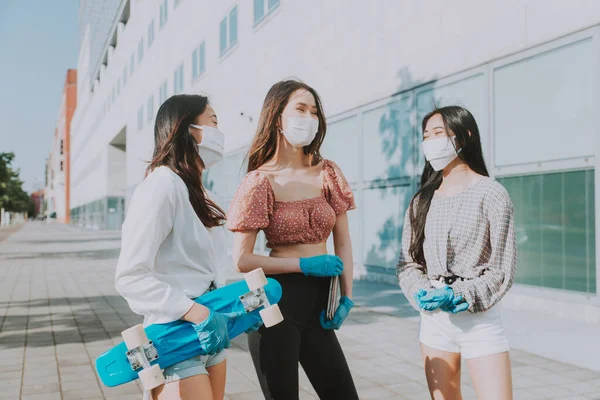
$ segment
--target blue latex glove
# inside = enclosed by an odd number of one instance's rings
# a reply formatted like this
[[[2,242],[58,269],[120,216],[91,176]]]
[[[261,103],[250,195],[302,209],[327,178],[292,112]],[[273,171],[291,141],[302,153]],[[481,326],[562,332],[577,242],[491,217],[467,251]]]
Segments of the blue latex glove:
[[[300,267],[303,273],[308,276],[327,277],[337,276],[341,274],[343,270],[343,261],[338,256],[326,254],[307,258],[300,258]]]
[[[463,300],[462,296],[456,296],[452,302],[452,305],[448,306],[440,307],[442,311],[454,314],[458,314],[460,312],[467,310],[469,306],[467,302]]]
[[[453,290],[450,286],[444,286],[446,287],[430,290],[432,291],[426,292],[423,290],[419,291],[415,296],[417,303],[421,309],[428,311],[432,311],[438,308],[449,307],[454,305],[453,302],[455,298]]]
[[[354,304],[347,296],[341,296],[340,303],[336,311],[332,320],[326,320],[326,312],[327,311],[323,310],[320,316],[320,322],[323,329],[329,330],[334,329],[338,330],[342,325],[344,321],[348,315]]]
[[[228,326],[233,323],[235,319],[243,315],[243,311],[235,313],[222,313],[211,311],[207,319],[197,325],[192,324],[197,333],[200,344],[201,354],[214,355],[222,350],[230,347],[230,340],[228,334]]]

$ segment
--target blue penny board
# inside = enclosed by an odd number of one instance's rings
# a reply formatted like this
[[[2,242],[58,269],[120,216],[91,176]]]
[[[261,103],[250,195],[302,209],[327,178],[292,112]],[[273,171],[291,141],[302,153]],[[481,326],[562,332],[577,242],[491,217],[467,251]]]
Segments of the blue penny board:
[[[194,356],[201,354],[197,334],[190,322],[178,320],[173,322],[164,324],[154,324],[145,328],[148,339],[152,341],[158,352],[159,358],[151,363],[151,365],[159,364],[162,369],[173,365]],[[126,343],[122,342],[96,358],[96,370],[101,381],[107,386],[112,387],[127,383],[138,378],[138,373],[131,368],[126,356],[127,350]],[[238,297],[250,291],[246,283],[242,280],[202,295],[194,301],[211,309],[221,313],[244,311],[244,307]],[[261,320],[259,312],[262,307],[234,320],[228,327],[229,337],[232,339],[243,333]],[[270,304],[278,303],[282,295],[281,285],[275,279],[267,278],[268,283],[264,288]]]

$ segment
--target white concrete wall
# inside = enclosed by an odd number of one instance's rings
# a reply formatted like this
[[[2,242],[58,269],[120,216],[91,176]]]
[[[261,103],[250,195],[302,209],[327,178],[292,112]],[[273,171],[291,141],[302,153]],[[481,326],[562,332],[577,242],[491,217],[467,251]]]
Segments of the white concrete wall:
[[[142,179],[153,149],[153,118],[159,106],[159,87],[166,79],[169,97],[173,94],[174,71],[184,63],[184,93],[208,92],[219,117],[220,127],[226,134],[226,150],[230,152],[247,145],[255,130],[264,96],[274,82],[289,77],[298,77],[314,87],[321,94],[327,114],[333,121],[346,112],[359,108],[360,119],[373,106],[385,106],[390,95],[437,81],[440,94],[455,81],[480,73],[481,85],[470,91],[459,85],[448,90],[448,98],[469,96],[468,106],[477,116],[482,131],[487,158],[491,161],[492,121],[490,84],[499,63],[509,60],[512,55],[600,24],[600,2],[592,0],[488,0],[423,1],[415,0],[381,0],[369,2],[354,0],[281,0],[279,7],[262,22],[254,26],[253,1],[182,0],[176,9],[174,0],[169,0],[167,25],[160,29],[159,10],[163,0],[132,1],[131,17],[120,34],[100,82],[91,94],[86,71],[97,69],[89,63],[89,35],[84,38],[78,66],[78,107],[72,123],[72,187],[71,207],[76,207],[115,193],[115,185],[126,188],[127,198]],[[238,43],[223,57],[219,57],[219,23],[237,3],[238,9]],[[122,174],[112,165],[110,143],[125,126],[127,130],[127,152]],[[206,72],[192,83],[192,52],[205,41]],[[493,175],[539,171],[532,163],[530,169],[490,168]],[[112,103],[113,89],[127,67],[127,81]],[[559,162],[544,167],[544,171],[568,169],[574,166]],[[148,26],[153,19],[155,28],[153,45],[148,49]],[[598,145],[594,131],[585,132],[584,139],[593,135],[591,155],[596,155]],[[600,203],[600,174],[596,174],[596,210]],[[138,43],[144,38],[144,58],[138,63]],[[581,159],[576,167],[587,168],[598,161]],[[154,96],[153,114],[148,116],[147,105],[149,96]],[[143,128],[138,130],[138,109],[144,109]],[[427,88],[421,88],[406,95],[410,102]],[[550,141],[543,146],[561,146],[559,141]],[[135,72],[130,71],[132,54],[135,58]],[[105,102],[110,98],[110,109],[105,113]]]
[[[255,128],[263,98],[271,84],[280,79],[296,75],[313,86],[321,93],[328,115],[334,115],[424,82],[444,77],[549,40],[557,38],[600,22],[600,2],[579,0],[573,2],[532,0],[510,1],[382,1],[373,2],[332,0],[281,1],[279,8],[262,23],[253,29],[253,5],[251,1],[182,1],[178,7],[170,0],[167,25],[159,31],[159,0],[133,3],[131,18],[125,27],[96,92],[87,99],[83,95],[73,125],[73,181],[124,125],[128,126],[127,186],[136,185],[143,177],[145,163],[151,156],[153,131],[144,114],[144,130],[137,132],[137,111],[142,105],[145,112],[148,97],[154,94],[157,111],[159,85],[167,79],[169,96],[173,94],[173,77],[175,69],[183,62],[185,92],[206,92],[211,95],[223,130],[228,135],[226,146],[229,151],[247,144]],[[219,58],[219,23],[234,4],[238,5],[238,44],[225,58]],[[136,53],[135,71],[105,117],[97,118],[126,64],[129,72],[131,56]],[[191,54],[203,39],[206,44],[206,74],[191,83]],[[106,185],[95,185],[87,190],[84,186],[73,186],[73,204],[106,195]],[[148,26],[153,18],[155,22],[155,40],[151,48],[147,48]],[[95,68],[84,64],[90,59],[84,47],[79,67],[80,71]],[[142,63],[137,62],[138,43],[143,36],[145,45]],[[240,112],[253,117],[254,123],[240,116]],[[108,170],[96,172],[106,176]],[[88,79],[82,72],[79,79]]]

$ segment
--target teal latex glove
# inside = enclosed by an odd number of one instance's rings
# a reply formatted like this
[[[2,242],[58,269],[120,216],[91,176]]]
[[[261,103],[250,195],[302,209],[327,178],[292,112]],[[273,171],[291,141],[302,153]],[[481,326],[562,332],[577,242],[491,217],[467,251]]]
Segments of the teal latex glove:
[[[342,296],[340,299],[340,303],[336,311],[332,320],[326,320],[326,312],[327,311],[323,310],[320,316],[320,322],[323,329],[329,330],[334,329],[338,330],[342,325],[344,321],[355,304],[346,296]]]
[[[453,301],[455,300],[454,291],[450,286],[444,286],[446,287],[430,290],[432,291],[426,292],[423,290],[419,291],[415,296],[417,303],[421,309],[428,311],[432,311],[438,308],[449,307],[454,305]]]
[[[307,258],[300,258],[300,267],[303,273],[308,276],[327,277],[337,276],[341,274],[343,270],[343,261],[338,256],[326,254]]]
[[[192,325],[197,333],[200,344],[201,354],[206,355],[214,355],[222,350],[230,347],[230,340],[228,334],[228,326],[237,318],[243,315],[243,311],[235,313],[222,313],[211,311],[207,319],[197,325],[193,324]]]
[[[456,296],[452,302],[452,305],[440,307],[441,310],[445,312],[453,314],[457,314],[468,309],[469,305],[468,304],[463,298],[463,297],[459,295],[460,296]]]

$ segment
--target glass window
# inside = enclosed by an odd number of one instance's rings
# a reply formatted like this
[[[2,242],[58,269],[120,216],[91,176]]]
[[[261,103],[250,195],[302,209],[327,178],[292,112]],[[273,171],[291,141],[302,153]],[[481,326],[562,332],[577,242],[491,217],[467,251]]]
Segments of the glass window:
[[[138,109],[138,130],[141,130],[143,127],[143,107],[140,107],[139,111]]]
[[[183,92],[184,88],[184,68],[183,64],[181,64],[179,70],[179,93]]]
[[[368,189],[364,191],[363,221],[364,225],[363,233],[364,253],[364,264],[369,267],[395,269],[400,249],[404,216],[405,211],[413,194],[411,186],[400,186]]]
[[[515,226],[519,255],[515,282],[524,284],[590,293],[596,293],[594,170],[531,175],[498,179],[507,189],[511,196],[515,210]]]
[[[364,113],[363,118],[363,140],[362,144],[364,155],[364,181],[371,181],[384,180],[404,177],[412,177],[414,173],[414,154],[415,138],[410,116],[412,109],[412,102],[408,96],[381,107]]]
[[[168,0],[163,0],[163,2],[160,7],[160,28],[162,29],[166,23],[168,19]]]
[[[223,55],[227,48],[227,18],[225,18],[221,21],[220,26],[220,54]]]
[[[166,79],[160,87],[159,94],[159,102],[161,106],[167,98],[167,82]]]
[[[126,86],[128,74],[127,71],[127,66],[125,66],[123,72],[122,76],[123,86],[124,87]]]
[[[192,80],[201,75],[205,72],[205,46],[203,41],[198,48],[194,50],[192,57],[192,69],[193,71],[192,76]]]
[[[151,95],[148,100],[147,107],[147,114],[148,122],[152,122],[154,115],[154,97],[155,96]]]
[[[130,76],[134,76],[133,75],[135,68],[135,54],[134,52],[131,56],[130,65]]]
[[[254,0],[254,25],[256,25],[264,19],[266,15],[270,13],[279,5],[280,1],[278,0]],[[266,7],[269,7],[267,12]]]
[[[416,147],[417,159],[416,171],[419,176],[423,169],[425,161],[420,145],[422,141],[422,130],[421,126],[423,117],[435,108],[453,105],[457,105],[468,109],[472,114],[476,120],[480,133],[484,156],[488,156],[488,151],[489,135],[487,131],[488,121],[486,107],[486,81],[483,74],[479,74],[453,83],[442,85],[435,85],[431,88],[417,94],[417,118],[415,131],[417,139]]]
[[[595,139],[593,121],[596,113],[594,97],[596,92],[597,50],[592,38],[549,51],[499,68],[494,71],[494,84],[495,162],[497,166],[502,166],[571,158],[594,155]],[[564,138],[568,132],[568,141]]]
[[[174,75],[174,94],[178,94],[182,92],[183,92],[183,64],[181,64],[180,67],[175,70]]]
[[[148,28],[148,48],[150,48],[153,43],[154,39],[155,32],[154,31],[154,20],[152,20],[149,25]]]
[[[199,60],[198,64],[199,68],[199,75],[202,75],[205,71],[205,44],[206,43],[202,42],[199,48],[198,53]]]
[[[144,39],[142,38],[139,43],[138,46],[138,63],[141,63],[142,60],[144,55]]]
[[[338,164],[349,182],[352,184],[358,183],[360,179],[359,171],[360,139],[360,128],[358,116],[353,116],[348,118],[328,124],[326,137],[323,143],[321,152],[324,157],[333,161]]]
[[[198,61],[198,49],[195,49],[192,55],[192,79],[195,79],[198,74],[198,65],[197,67]]]
[[[265,14],[265,0],[254,0],[254,24],[256,24],[262,20],[264,18]]]
[[[238,37],[238,31],[237,10],[237,6],[231,10],[229,18],[229,27],[230,31],[229,46],[231,46],[237,43]]]

